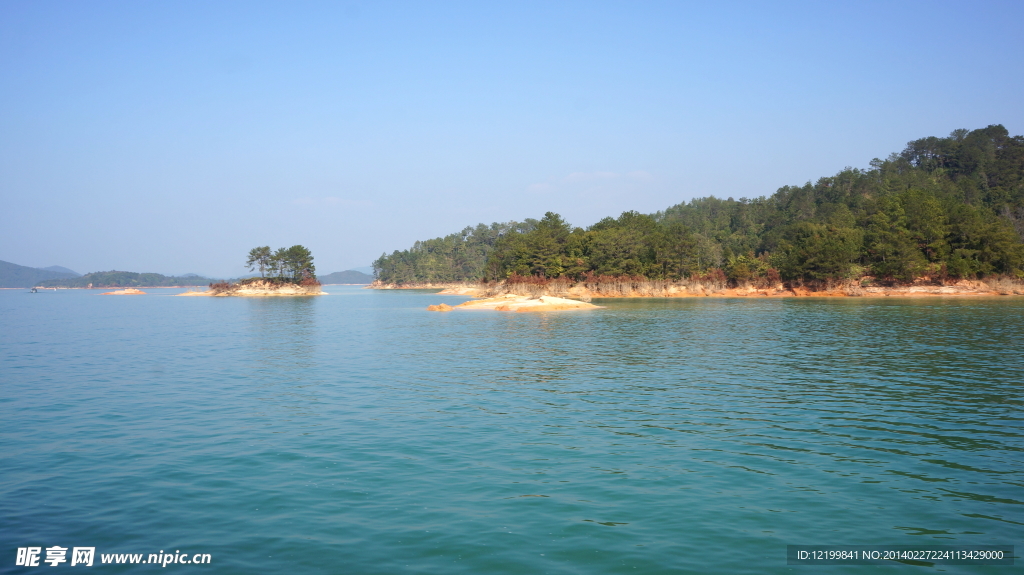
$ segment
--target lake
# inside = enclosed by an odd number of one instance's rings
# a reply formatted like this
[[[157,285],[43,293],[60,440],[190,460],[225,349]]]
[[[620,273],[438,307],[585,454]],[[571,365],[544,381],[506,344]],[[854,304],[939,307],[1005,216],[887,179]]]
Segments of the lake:
[[[786,565],[787,544],[1019,544],[1024,533],[1024,298],[931,299],[855,298],[595,300],[601,311],[548,313],[426,312],[427,304],[467,300],[417,291],[377,291],[330,285],[319,298],[175,298],[159,288],[144,296],[100,296],[84,289],[40,293],[0,289],[0,573],[34,571],[14,564],[18,548],[94,547],[97,573],[133,570],[132,565],[101,565],[101,554],[210,554],[210,565],[169,564],[167,572],[404,574],[409,573],[813,573],[815,568]],[[999,573],[1008,567],[893,565],[887,572]],[[827,573],[865,573],[878,568],[837,565]]]

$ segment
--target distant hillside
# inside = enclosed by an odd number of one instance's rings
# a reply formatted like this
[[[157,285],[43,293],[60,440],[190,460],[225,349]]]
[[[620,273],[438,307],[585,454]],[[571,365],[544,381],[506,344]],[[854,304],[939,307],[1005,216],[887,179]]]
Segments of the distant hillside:
[[[340,272],[335,272],[318,278],[322,284],[370,284],[374,280],[373,276],[353,270],[348,270]]]
[[[91,284],[94,288],[121,287],[160,287],[183,286],[203,286],[215,281],[220,281],[197,276],[183,277],[166,276],[155,273],[140,273],[116,271],[90,273],[83,276],[43,281],[36,285],[47,287],[87,287]]]
[[[74,273],[67,273],[23,266],[0,260],[0,288],[28,288],[39,285],[41,281],[75,277]]]
[[[82,275],[68,268],[62,266],[58,266],[50,266],[38,269],[73,275],[77,277]]]

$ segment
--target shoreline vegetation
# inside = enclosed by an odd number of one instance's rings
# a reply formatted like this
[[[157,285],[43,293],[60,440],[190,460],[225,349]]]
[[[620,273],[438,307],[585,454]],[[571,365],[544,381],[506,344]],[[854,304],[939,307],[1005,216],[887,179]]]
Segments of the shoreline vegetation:
[[[796,285],[784,283],[773,285],[746,284],[733,287],[725,282],[699,280],[680,282],[617,277],[593,281],[576,282],[552,280],[545,281],[492,283],[478,282],[407,284],[398,285],[376,282],[366,288],[385,290],[440,290],[435,295],[455,295],[479,298],[512,297],[536,298],[545,297],[565,298],[587,302],[596,298],[675,298],[698,297],[742,298],[827,297],[967,297],[1024,295],[1024,281],[999,278],[934,282],[923,279],[907,285],[879,285],[871,278],[831,285]]]
[[[579,298],[640,297],[961,296],[1024,294],[1024,136],[1011,136],[1001,124],[975,130],[956,130],[947,137],[929,137],[909,142],[903,151],[870,162],[870,169],[847,168],[837,174],[802,186],[784,186],[767,198],[698,198],[652,214],[625,212],[617,218],[607,217],[587,228],[574,227],[551,211],[541,218],[469,227],[449,236],[416,242],[410,249],[384,254],[373,263],[376,289],[443,289],[442,293],[483,297],[506,294]]]

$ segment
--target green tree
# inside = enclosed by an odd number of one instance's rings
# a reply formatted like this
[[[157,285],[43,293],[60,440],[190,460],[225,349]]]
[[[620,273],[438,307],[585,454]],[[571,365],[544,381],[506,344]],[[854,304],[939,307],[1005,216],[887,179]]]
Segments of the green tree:
[[[1024,259],[1024,248],[1009,221],[999,218],[993,218],[983,209],[968,205],[958,205],[953,208],[950,214],[951,226],[950,242],[952,251],[947,264],[948,274],[958,277],[973,277],[995,273],[1011,275],[1020,275]]]
[[[785,239],[780,245],[783,255],[780,271],[785,279],[805,278],[819,280],[832,280],[849,278],[853,262],[859,256],[863,240],[863,231],[853,228],[842,228],[804,221],[794,224],[785,235]]]
[[[670,279],[679,280],[701,271],[698,264],[697,241],[694,235],[686,225],[678,221],[671,221],[662,227],[657,245],[657,261],[661,263],[663,270],[662,275]]]
[[[286,250],[285,256],[290,274],[293,280],[298,281],[316,278],[312,254],[308,249],[301,245],[294,245]]]
[[[946,214],[939,200],[932,195],[920,189],[912,189],[901,194],[900,199],[906,220],[906,227],[910,238],[927,259],[934,262],[943,259],[949,251],[946,237],[949,231]]]
[[[245,266],[251,271],[259,269],[261,277],[265,277],[265,271],[270,267],[272,255],[269,246],[264,246],[251,249]]]
[[[548,211],[541,220],[528,220],[525,227],[518,226],[502,236],[497,242],[488,262],[486,276],[492,279],[504,279],[515,273],[522,275],[536,275],[552,278],[564,275],[575,262],[567,252],[567,245],[573,229],[557,214]]]
[[[571,228],[560,215],[548,211],[537,224],[536,228],[525,236],[525,252],[524,256],[529,265],[529,270],[531,274],[552,278],[559,277],[566,271],[568,262],[562,249],[568,241],[571,232]]]
[[[907,217],[899,197],[882,197],[879,210],[869,218],[866,233],[866,248],[871,269],[876,275],[909,283],[925,269],[926,261],[913,236],[907,228]]]
[[[273,270],[274,277],[283,279],[288,270],[287,253],[287,249],[282,247],[277,249],[270,258],[270,269]]]

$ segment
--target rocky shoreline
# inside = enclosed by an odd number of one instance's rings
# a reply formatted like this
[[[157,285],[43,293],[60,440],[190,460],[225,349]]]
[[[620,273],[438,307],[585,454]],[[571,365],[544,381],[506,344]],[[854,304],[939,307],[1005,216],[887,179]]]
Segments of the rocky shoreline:
[[[940,282],[923,279],[909,285],[880,286],[871,281],[855,281],[833,286],[808,286],[779,284],[767,287],[744,286],[734,287],[697,282],[682,282],[626,280],[613,284],[589,285],[584,282],[577,283],[552,281],[545,285],[534,284],[434,283],[391,285],[374,282],[367,289],[440,289],[439,295],[458,295],[484,298],[508,295],[538,297],[555,297],[586,301],[595,298],[669,298],[692,297],[749,298],[816,297],[970,297],[1024,295],[1024,282],[1009,279],[963,280]]]

